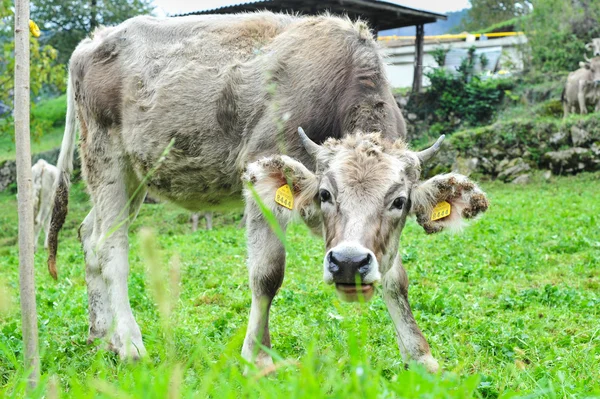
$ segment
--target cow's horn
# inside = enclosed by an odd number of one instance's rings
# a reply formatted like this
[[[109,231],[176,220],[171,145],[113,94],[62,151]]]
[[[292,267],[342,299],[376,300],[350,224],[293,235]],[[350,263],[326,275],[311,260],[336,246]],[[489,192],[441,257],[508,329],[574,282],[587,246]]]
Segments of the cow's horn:
[[[422,164],[426,163],[429,160],[434,157],[441,147],[441,145],[445,138],[445,135],[441,135],[435,143],[430,147],[424,150],[419,152],[416,154]]]
[[[585,50],[589,51],[593,50],[593,44],[591,43],[587,43],[585,46]],[[590,59],[584,51],[584,58],[588,63],[590,60]]]
[[[318,155],[322,150],[321,146],[320,146],[312,141],[306,134],[302,128],[303,127],[298,127],[298,132],[302,144],[306,150],[312,157],[316,158]]]

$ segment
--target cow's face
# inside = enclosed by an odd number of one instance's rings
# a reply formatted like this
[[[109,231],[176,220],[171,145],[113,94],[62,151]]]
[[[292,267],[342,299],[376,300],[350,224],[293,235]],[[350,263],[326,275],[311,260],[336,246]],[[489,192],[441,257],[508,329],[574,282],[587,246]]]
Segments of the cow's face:
[[[373,294],[373,284],[381,278],[382,266],[390,261],[390,253],[396,253],[399,235],[411,206],[410,195],[419,175],[419,161],[415,154],[407,151],[402,141],[388,147],[378,134],[351,136],[343,140],[329,140],[321,148],[318,162],[320,182],[315,204],[321,216],[326,251],[323,264],[324,282],[334,284],[344,299],[355,299],[360,292],[368,299]]]
[[[249,165],[245,179],[253,183],[266,205],[273,208],[275,215],[287,215],[276,202],[270,203],[269,199],[280,186],[291,182],[294,193],[294,208],[313,230],[321,230],[325,240],[325,251],[323,263],[323,276],[326,283],[335,285],[341,297],[346,300],[370,299],[374,291],[373,286],[390,267],[397,256],[400,233],[409,214],[415,214],[418,221],[428,233],[438,232],[447,227],[460,227],[464,218],[471,218],[487,209],[487,200],[482,191],[465,177],[457,174],[441,175],[426,181],[419,181],[421,165],[438,151],[443,137],[431,148],[419,153],[408,150],[403,141],[389,142],[377,134],[361,134],[351,135],[339,140],[330,139],[321,146],[314,143],[300,130],[300,135],[306,149],[316,159],[317,171],[312,173],[298,162],[285,156],[264,159]],[[444,200],[451,205],[450,215],[438,220],[431,221],[432,209]]]
[[[600,85],[600,57],[595,57],[585,62],[581,62],[580,65],[581,66],[591,71],[592,73],[592,80],[594,81],[595,85]]]

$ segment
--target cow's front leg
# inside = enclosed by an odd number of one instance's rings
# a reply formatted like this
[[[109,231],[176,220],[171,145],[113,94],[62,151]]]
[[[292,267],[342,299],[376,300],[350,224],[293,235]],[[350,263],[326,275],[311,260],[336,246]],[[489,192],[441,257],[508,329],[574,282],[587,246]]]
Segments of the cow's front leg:
[[[578,101],[581,115],[582,114],[588,114],[587,109],[585,97],[586,92],[585,83],[586,82],[580,81],[579,84],[578,97]]]
[[[392,267],[384,275],[382,280],[383,286],[383,294],[387,307],[395,326],[399,348],[405,362],[412,359],[426,367],[428,371],[436,373],[439,368],[438,362],[431,354],[430,348],[427,342],[423,336],[413,316],[408,299],[408,280],[407,275],[401,263],[399,256],[397,256]]]
[[[260,368],[267,367],[273,363],[271,356],[260,347],[271,348],[269,328],[269,312],[272,301],[283,281],[285,266],[285,248],[279,239],[273,232],[258,209],[252,204],[247,211],[247,228],[248,262],[250,282],[252,293],[252,301],[248,326],[241,355],[247,360],[254,363]]]

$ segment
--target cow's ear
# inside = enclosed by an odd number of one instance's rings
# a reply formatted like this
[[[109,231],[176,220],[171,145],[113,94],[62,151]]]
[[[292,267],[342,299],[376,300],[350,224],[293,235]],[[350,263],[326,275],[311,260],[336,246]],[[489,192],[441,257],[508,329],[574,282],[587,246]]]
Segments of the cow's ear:
[[[244,193],[247,202],[256,202],[257,195],[263,204],[280,219],[290,219],[293,213],[299,213],[304,219],[308,211],[312,212],[315,197],[318,191],[319,180],[316,175],[309,170],[301,163],[287,156],[274,156],[258,160],[248,165],[242,179],[246,185]]]
[[[418,183],[411,191],[412,212],[416,215],[417,221],[428,234],[440,232],[445,229],[458,230],[465,226],[467,219],[471,219],[486,211],[488,207],[488,201],[484,192],[473,182],[463,175],[452,173],[435,176],[428,180]]]
[[[589,62],[583,62],[583,61],[579,63],[580,68],[583,68],[590,69],[591,66]]]

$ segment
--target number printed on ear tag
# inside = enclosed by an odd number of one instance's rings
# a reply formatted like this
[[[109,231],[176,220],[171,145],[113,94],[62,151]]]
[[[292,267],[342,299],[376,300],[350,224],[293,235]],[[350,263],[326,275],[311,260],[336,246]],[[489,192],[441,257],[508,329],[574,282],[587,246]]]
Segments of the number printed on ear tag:
[[[282,185],[276,192],[275,199],[276,203],[292,211],[294,202],[291,187],[287,184]]]
[[[432,211],[431,217],[431,221],[433,221],[441,219],[446,217],[450,215],[451,211],[451,204],[445,201],[442,201],[435,206]]]

